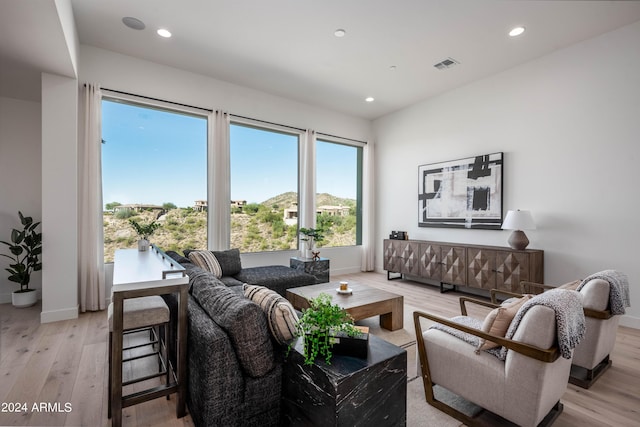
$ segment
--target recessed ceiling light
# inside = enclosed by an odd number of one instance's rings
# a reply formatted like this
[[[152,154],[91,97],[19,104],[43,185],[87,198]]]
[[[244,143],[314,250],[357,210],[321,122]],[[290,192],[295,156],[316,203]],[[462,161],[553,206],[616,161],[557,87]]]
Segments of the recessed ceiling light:
[[[128,27],[132,29],[138,30],[142,30],[146,27],[144,23],[140,20],[136,18],[132,17],[124,17],[123,19],[122,17],[122,22]]]
[[[335,36],[340,38],[345,36],[346,35],[346,31],[343,29],[338,29],[334,31],[334,34]]]
[[[393,65],[391,65],[390,67],[390,71],[391,70],[393,71],[397,69],[397,66]]]
[[[525,27],[519,26],[518,27],[514,27],[509,33],[509,36],[514,37],[518,36],[524,33],[525,29]]]
[[[368,97],[364,100],[367,102],[373,102],[374,100],[374,98],[372,97]]]
[[[166,38],[170,38],[172,36],[171,32],[165,29],[162,28],[157,30],[157,34],[161,36],[162,37]]]

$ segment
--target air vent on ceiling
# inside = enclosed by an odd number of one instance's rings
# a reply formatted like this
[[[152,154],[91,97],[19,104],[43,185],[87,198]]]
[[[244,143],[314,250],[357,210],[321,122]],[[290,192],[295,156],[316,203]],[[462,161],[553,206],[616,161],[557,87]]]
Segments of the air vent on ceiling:
[[[439,70],[443,70],[448,69],[456,65],[460,64],[460,62],[450,57],[442,61],[433,66]]]

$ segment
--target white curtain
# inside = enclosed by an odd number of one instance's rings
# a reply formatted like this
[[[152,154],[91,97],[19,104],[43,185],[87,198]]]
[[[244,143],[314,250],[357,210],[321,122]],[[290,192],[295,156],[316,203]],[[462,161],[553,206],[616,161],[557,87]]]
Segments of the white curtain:
[[[316,220],[315,202],[316,190],[316,177],[315,168],[316,146],[316,133],[312,130],[308,130],[301,136],[300,147],[300,190],[298,212],[299,228],[315,228]]]
[[[375,163],[373,144],[370,141],[363,149],[363,200],[362,237],[362,246],[361,271],[373,271],[375,268],[375,220],[374,216],[375,208],[374,192],[375,176],[374,162]]]
[[[230,192],[230,146],[229,133],[230,119],[228,113],[220,111],[209,114],[208,154],[209,174],[208,181],[208,218],[209,226],[208,245],[210,250],[221,250],[230,249],[230,203],[231,199]]]
[[[86,84],[84,88],[83,107],[84,111],[83,130],[83,135],[79,143],[79,198],[78,263],[78,281],[80,289],[80,312],[102,310],[106,309],[105,294],[102,201],[101,162],[101,146],[102,142],[101,123],[101,101],[102,97],[99,85]]]

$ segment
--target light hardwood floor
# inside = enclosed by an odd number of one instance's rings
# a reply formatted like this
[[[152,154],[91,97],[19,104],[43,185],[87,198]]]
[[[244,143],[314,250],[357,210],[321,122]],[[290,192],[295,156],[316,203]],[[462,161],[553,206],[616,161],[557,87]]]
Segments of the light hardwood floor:
[[[107,344],[108,332],[105,312],[81,314],[78,319],[47,324],[39,324],[41,308],[15,309],[10,304],[0,305],[0,403],[6,411],[11,404],[26,403],[29,410],[20,413],[0,412],[0,425],[5,426],[108,426],[107,411]],[[565,406],[563,413],[553,426],[562,427],[640,426],[640,330],[619,327],[616,344],[612,355],[613,367],[588,391],[569,384],[562,400]],[[458,292],[441,293],[438,288],[404,280],[386,281],[386,274],[360,273],[341,276],[332,276],[332,280],[342,279],[362,282],[403,295],[405,305],[448,317],[459,315]],[[175,396],[168,401],[163,398],[126,408],[123,412],[123,426],[162,426],[173,427],[194,425],[189,415],[179,420],[175,416]],[[33,410],[33,404],[51,404],[47,411],[39,412]],[[480,311],[469,314],[484,315]],[[143,388],[143,384],[131,387]],[[405,325],[406,330],[413,325]]]

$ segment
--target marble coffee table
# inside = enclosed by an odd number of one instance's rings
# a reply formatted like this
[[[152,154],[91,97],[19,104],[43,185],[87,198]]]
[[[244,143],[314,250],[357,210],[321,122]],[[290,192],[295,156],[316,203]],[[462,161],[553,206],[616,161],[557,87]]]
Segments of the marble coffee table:
[[[323,358],[318,359],[311,365],[305,365],[302,338],[298,338],[283,365],[282,402],[282,425],[286,427],[346,427],[359,426],[394,427],[406,425],[407,365],[407,351],[373,335],[369,335],[367,358],[360,358],[334,354],[329,365],[324,362]]]
[[[380,316],[380,327],[393,331],[403,328],[403,296],[382,290],[356,282],[349,282],[349,288],[353,290],[351,294],[341,294],[336,291],[339,286],[339,281],[320,284],[286,289],[286,297],[296,309],[301,310],[309,307],[308,300],[316,297],[321,293],[332,295],[332,302],[338,305],[350,314],[355,321],[378,315]]]

